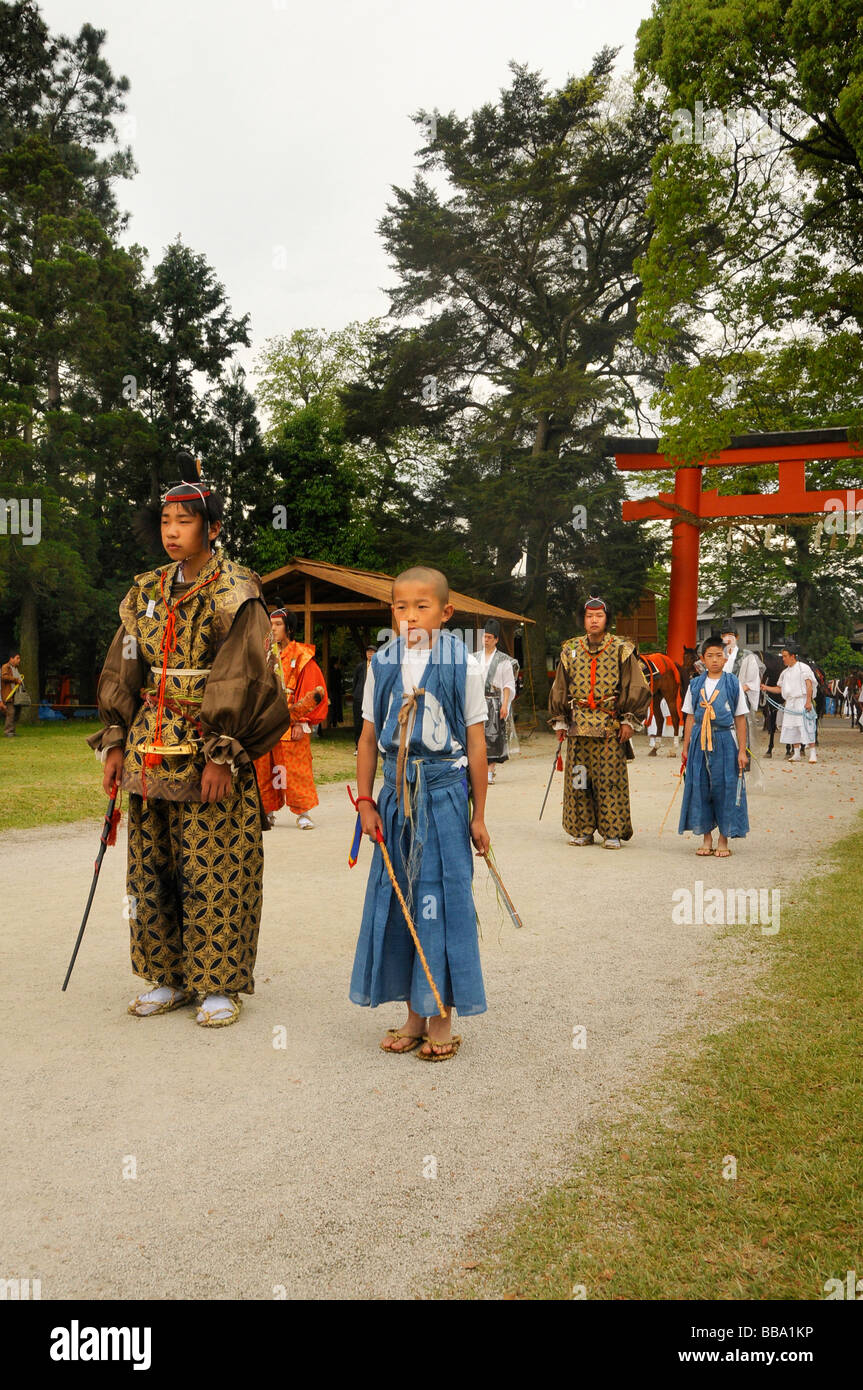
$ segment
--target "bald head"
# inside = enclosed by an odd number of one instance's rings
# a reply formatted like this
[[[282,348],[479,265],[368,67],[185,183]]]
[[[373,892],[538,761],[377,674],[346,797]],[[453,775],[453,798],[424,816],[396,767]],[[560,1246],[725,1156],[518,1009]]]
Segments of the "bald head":
[[[446,576],[440,571],[433,568],[420,566],[408,569],[400,573],[393,581],[393,599],[397,587],[406,584],[420,584],[426,586],[431,590],[442,605],[447,605],[449,598],[449,585]]]

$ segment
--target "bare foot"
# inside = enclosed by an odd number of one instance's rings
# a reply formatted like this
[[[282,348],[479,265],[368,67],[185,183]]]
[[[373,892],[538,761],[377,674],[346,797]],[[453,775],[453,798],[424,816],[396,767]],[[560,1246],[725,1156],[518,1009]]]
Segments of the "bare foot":
[[[420,1054],[425,1057],[436,1055],[446,1055],[453,1051],[451,1020],[451,1010],[449,1010],[445,1019],[437,1015],[430,1016],[427,1029],[424,1030],[428,1037],[428,1042],[424,1043],[420,1049]]]
[[[381,1041],[380,1046],[382,1050],[399,1053],[413,1049],[413,1044],[426,1033],[426,1019],[409,1009],[407,1019],[401,1029],[397,1030],[398,1036],[388,1033]]]

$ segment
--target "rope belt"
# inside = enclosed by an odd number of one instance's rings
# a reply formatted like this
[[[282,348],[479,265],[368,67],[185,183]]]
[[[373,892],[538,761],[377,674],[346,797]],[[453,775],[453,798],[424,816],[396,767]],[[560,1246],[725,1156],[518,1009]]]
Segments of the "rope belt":
[[[409,786],[406,767],[407,750],[410,733],[408,725],[410,719],[411,730],[415,719],[419,696],[424,695],[426,688],[414,688],[412,692],[403,694],[403,702],[397,718],[399,729],[399,743],[396,770],[396,796],[399,807],[404,802],[405,814],[409,821],[412,817],[412,812]]]
[[[185,699],[181,698],[165,697],[162,702],[162,709],[171,714],[181,716],[190,722],[198,735],[202,735],[202,728],[199,716],[200,708],[204,697]],[[141,700],[151,708],[159,709],[159,693],[143,687],[140,692]]]

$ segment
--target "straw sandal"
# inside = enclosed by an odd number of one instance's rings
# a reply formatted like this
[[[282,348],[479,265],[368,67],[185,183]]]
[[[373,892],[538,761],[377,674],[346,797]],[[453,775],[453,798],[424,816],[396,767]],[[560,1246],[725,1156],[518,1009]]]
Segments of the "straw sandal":
[[[227,1018],[215,1018],[214,1014],[221,1011],[225,1006],[221,1006],[216,1010],[211,1012],[204,1009],[202,1005],[198,1008],[198,1014],[203,1014],[203,1019],[196,1016],[195,1020],[198,1026],[206,1028],[217,1028],[229,1026],[236,1022],[239,1018],[243,1002],[237,997],[229,997],[231,1012]]]
[[[696,856],[701,857],[709,857],[715,854],[715,850],[712,848],[701,847],[695,851]]]
[[[138,995],[130,1004],[127,1009],[128,1014],[138,1017],[152,1017],[169,1012],[193,1002],[193,995],[175,989],[175,993],[173,998],[151,1007],[153,1001],[147,1000]],[[141,1012],[138,1008],[139,1003],[146,1007],[146,1012]],[[154,985],[154,989],[159,987]]]
[[[718,848],[713,851],[715,857],[724,859],[732,856],[732,851],[729,849],[720,849]]]
[[[417,1055],[419,1060],[426,1062],[441,1062],[449,1060],[455,1057],[460,1047],[462,1040],[461,1035],[452,1035],[451,1039],[444,1042],[436,1042],[430,1039],[427,1035],[423,1035],[421,1042],[429,1044],[430,1048],[449,1046],[450,1050],[444,1053],[436,1053],[432,1050],[427,1056],[420,1050]]]
[[[412,1035],[401,1030],[391,1028],[387,1030],[387,1034],[394,1039],[411,1039],[411,1046],[399,1049],[390,1046],[386,1046],[383,1039],[379,1045],[380,1049],[387,1053],[391,1053],[395,1055],[401,1055],[409,1053],[418,1048],[424,1039],[424,1035]]]

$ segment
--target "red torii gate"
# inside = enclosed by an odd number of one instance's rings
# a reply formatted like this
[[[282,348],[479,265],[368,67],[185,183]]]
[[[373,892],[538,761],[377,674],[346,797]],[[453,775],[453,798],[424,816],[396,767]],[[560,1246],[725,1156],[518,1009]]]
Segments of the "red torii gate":
[[[828,503],[840,502],[849,512],[863,507],[863,494],[853,489],[806,490],[805,464],[814,459],[863,458],[863,444],[850,442],[845,428],[733,436],[729,447],[698,464],[684,465],[659,452],[657,438],[612,438],[607,442],[619,470],[675,470],[674,493],[660,493],[658,497],[623,501],[623,520],[665,519],[672,523],[672,544],[667,651],[674,661],[682,662],[684,646],[693,646],[696,640],[700,529],[705,522],[723,518],[748,517],[784,517],[828,512]],[[702,474],[704,467],[747,467],[778,463],[778,491],[769,493],[720,495],[718,489],[702,490]]]

